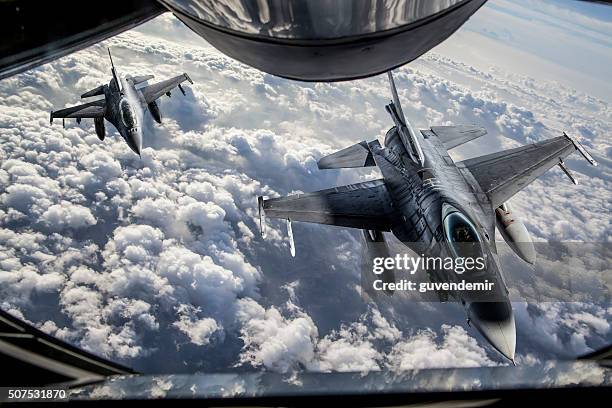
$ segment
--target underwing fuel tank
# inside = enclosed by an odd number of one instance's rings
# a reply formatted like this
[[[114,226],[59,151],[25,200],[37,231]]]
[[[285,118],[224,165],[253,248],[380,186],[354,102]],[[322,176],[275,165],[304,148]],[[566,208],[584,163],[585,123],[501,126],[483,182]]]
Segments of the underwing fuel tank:
[[[81,95],[81,98],[90,98],[88,97],[103,95],[104,93],[104,85],[101,85]]]
[[[365,272],[366,276],[371,276],[373,264],[375,258],[390,258],[390,253],[384,235],[381,231],[371,230],[362,230],[363,239],[366,245],[366,251],[363,253],[366,258],[365,262],[362,262],[366,268]],[[378,275],[378,279],[388,283],[395,282],[395,272],[391,269],[386,269],[382,274]],[[384,290],[388,295],[392,295],[394,291],[388,290]],[[373,285],[363,285],[364,288],[369,288]]]
[[[95,129],[96,133],[99,139],[102,141],[105,139],[106,132],[105,129],[104,118],[96,118],[94,119]]]
[[[162,123],[161,113],[157,104],[156,101],[152,101],[147,105],[148,109],[152,116],[155,121],[160,124]]]
[[[504,203],[495,210],[497,226],[500,233],[504,239],[516,254],[525,261],[531,264],[535,264],[536,256],[534,245],[528,232],[524,224],[518,219],[516,215],[511,209],[507,203]]]
[[[487,0],[264,0],[252,1],[230,0],[158,0],[192,30],[226,55],[268,73],[287,78],[308,81],[339,81],[366,77],[382,73],[410,62],[444,41],[467,21]]]

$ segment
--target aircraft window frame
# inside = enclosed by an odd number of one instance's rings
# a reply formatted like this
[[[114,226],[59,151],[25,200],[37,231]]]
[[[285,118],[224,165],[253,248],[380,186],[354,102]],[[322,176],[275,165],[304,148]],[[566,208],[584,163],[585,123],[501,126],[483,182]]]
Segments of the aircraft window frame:
[[[137,119],[136,114],[130,103],[124,98],[119,102],[119,106],[120,114],[123,124],[129,129],[133,129],[137,127],[138,123]],[[123,108],[127,106],[127,110],[132,120],[131,126],[128,122],[125,115],[127,111]]]
[[[464,213],[453,207],[447,206],[451,208],[445,208],[443,212],[443,217],[442,224],[444,236],[452,254],[456,258],[465,258],[468,256],[474,258],[481,257],[486,260],[486,254],[483,247],[483,240],[475,224]],[[450,231],[449,221],[456,217],[460,218],[462,222],[470,228],[475,239],[472,241],[465,241],[465,243],[473,242],[477,244],[475,249],[478,253],[468,254],[461,254],[456,245],[454,245],[457,241],[453,241]]]

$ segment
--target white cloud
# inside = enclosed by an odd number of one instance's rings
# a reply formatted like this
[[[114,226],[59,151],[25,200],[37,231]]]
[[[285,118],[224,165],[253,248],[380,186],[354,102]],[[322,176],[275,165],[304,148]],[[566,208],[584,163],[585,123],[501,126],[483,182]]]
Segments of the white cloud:
[[[240,302],[239,318],[243,326],[241,333],[241,337],[245,344],[245,349],[240,356],[240,363],[250,363],[255,366],[262,365],[269,369],[282,372],[286,372],[292,369],[298,368],[298,364],[304,367],[310,365],[315,356],[314,343],[318,334],[316,326],[310,317],[300,311],[292,318],[286,319],[276,307],[272,307],[267,310],[255,302],[247,299]]]
[[[259,237],[255,196],[314,190],[373,176],[374,172],[319,172],[315,160],[337,148],[383,135],[391,123],[383,108],[389,97],[385,77],[335,84],[307,84],[275,78],[228,59],[211,48],[179,40],[189,36],[163,16],[146,26],[0,83],[0,290],[2,307],[33,321],[42,329],[92,351],[146,370],[225,370],[238,363],[282,371],[303,368],[322,371],[494,364],[494,353],[459,326],[461,311],[439,317],[428,304],[393,305],[397,310],[370,309],[357,295],[356,254],[360,248],[356,233],[325,227],[294,226],[300,255],[294,261],[289,257],[284,229],[270,221],[266,242]],[[396,75],[405,113],[421,128],[431,123],[480,123],[491,133],[485,141],[456,152],[460,156],[475,155],[553,136],[552,122],[577,133],[600,158],[609,150],[610,106],[580,91],[497,70],[485,71],[432,52]],[[80,127],[68,120],[66,129],[48,123],[48,111],[77,103],[78,95],[110,79],[104,46],[111,44],[121,74],[155,74],[157,81],[184,71],[195,80],[186,95],[160,101],[165,123],[159,127],[145,117],[145,147],[140,160],[110,127],[104,143],[97,139],[91,121],[84,120]],[[596,170],[577,167],[582,183],[577,187],[561,184],[561,175],[552,172],[512,201],[537,239],[605,240],[610,236],[609,215],[602,210],[609,197],[606,161]],[[609,336],[609,315],[580,307],[563,316],[563,324],[550,324],[558,315],[552,312],[539,322],[541,333],[563,348],[562,333],[575,329],[572,350],[584,349]],[[531,339],[532,355],[550,346]],[[298,280],[288,301],[282,287]],[[410,315],[425,320],[413,327]],[[530,319],[522,313],[518,326]],[[174,353],[170,363],[164,353]]]
[[[179,320],[172,324],[182,332],[189,337],[190,341],[194,344],[201,346],[209,344],[211,340],[211,336],[218,331],[219,327],[214,319],[208,318],[199,319],[195,316],[200,310],[192,307],[192,306],[183,304],[178,307],[178,312],[180,316]]]
[[[62,201],[61,203],[50,206],[41,216],[41,222],[52,231],[60,231],[65,228],[69,228],[76,229],[91,226],[96,224],[96,220],[89,209],[79,205],[76,205],[66,201]]]
[[[475,367],[496,365],[487,355],[485,349],[478,345],[477,341],[466,332],[462,327],[456,326],[442,325],[441,341],[437,341],[437,334],[430,330],[421,331],[405,341],[395,344],[389,356],[389,365],[392,369],[399,370],[431,368],[458,367]]]
[[[313,321],[302,309],[290,301],[283,307],[287,316],[277,307],[265,309],[251,300],[242,302],[239,317],[243,324],[241,332],[245,347],[239,358],[242,364],[248,363],[284,373],[301,368],[313,371],[343,371],[364,372],[386,368],[396,371],[402,371],[410,369],[456,367],[475,367],[497,365],[488,356],[486,350],[460,326],[443,325],[439,341],[434,330],[425,330],[406,336],[383,317],[376,308],[361,316],[359,320],[321,337]]]

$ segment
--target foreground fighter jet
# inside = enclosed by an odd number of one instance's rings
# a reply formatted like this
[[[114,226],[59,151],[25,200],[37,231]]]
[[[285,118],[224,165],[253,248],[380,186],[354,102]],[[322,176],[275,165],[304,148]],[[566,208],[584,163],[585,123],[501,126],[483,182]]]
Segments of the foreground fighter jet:
[[[462,280],[474,283],[490,282],[494,284],[492,289],[472,292],[460,291],[437,293],[443,302],[449,297],[463,303],[469,321],[503,355],[514,362],[516,338],[515,320],[500,266],[495,240],[496,225],[517,255],[531,263],[535,262],[535,252],[527,231],[506,204],[510,198],[552,167],[558,164],[572,181],[577,183],[562,160],[577,149],[593,166],[595,161],[576,140],[566,134],[533,144],[454,163],[447,151],[486,134],[486,129],[473,126],[441,126],[416,132],[403,115],[391,72],[388,73],[393,99],[386,109],[396,124],[386,134],[383,147],[378,140],[364,141],[320,159],[317,166],[321,169],[351,168],[377,166],[382,174],[382,179],[338,187],[315,192],[270,199],[258,197],[261,229],[264,233],[265,216],[287,220],[291,252],[296,253],[290,222],[298,221],[333,225],[361,229],[369,250],[387,247],[383,231],[390,231],[413,252],[429,258],[483,258],[485,267],[477,272],[457,273],[439,266],[426,271],[430,280],[437,282],[458,282]]]
[[[111,70],[113,77],[108,85],[101,85],[83,94],[80,98],[87,98],[104,94],[104,98],[76,106],[56,111],[51,111],[50,120],[51,125],[54,118],[75,118],[79,125],[83,118],[93,118],[97,135],[100,140],[104,140],[106,133],[104,119],[108,120],[117,130],[132,150],[140,156],[142,148],[142,130],[138,122],[145,104],[157,123],[161,123],[161,115],[156,100],[164,94],[170,97],[172,89],[176,87],[185,95],[184,90],[181,83],[185,81],[193,82],[189,76],[185,73],[170,79],[157,83],[138,88],[135,86],[153,78],[153,75],[119,77],[115,68],[109,48],[109,56],[111,63]]]

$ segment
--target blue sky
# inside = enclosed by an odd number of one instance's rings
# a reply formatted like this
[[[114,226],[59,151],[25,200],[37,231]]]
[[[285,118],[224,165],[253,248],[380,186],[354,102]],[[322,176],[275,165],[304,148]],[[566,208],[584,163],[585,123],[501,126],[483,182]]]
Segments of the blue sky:
[[[497,66],[542,80],[556,81],[591,93],[596,97],[611,101],[612,89],[609,79],[612,65],[612,7],[576,1],[491,0],[472,17],[463,28],[434,51],[451,54],[455,58],[463,58],[467,64]]]
[[[586,2],[587,1],[565,0],[541,0],[543,3],[550,4],[573,11],[586,16],[605,22],[612,22],[612,7],[601,4]],[[525,0],[518,0],[518,2],[522,2]]]

